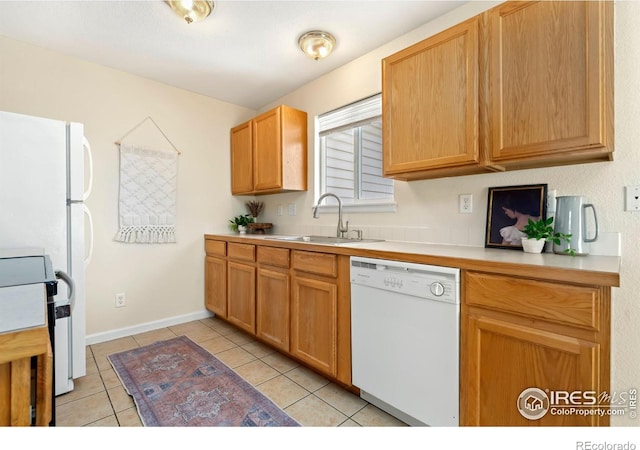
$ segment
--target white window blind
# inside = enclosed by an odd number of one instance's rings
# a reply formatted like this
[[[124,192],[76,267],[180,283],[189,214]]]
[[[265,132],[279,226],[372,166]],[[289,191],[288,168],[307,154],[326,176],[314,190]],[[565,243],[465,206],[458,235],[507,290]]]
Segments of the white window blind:
[[[382,177],[382,137],[381,114],[381,96],[379,94],[322,115],[318,118],[321,153],[321,191],[335,193],[346,204],[372,203],[376,201],[388,202],[393,200],[393,181]]]
[[[320,136],[345,127],[352,128],[357,126],[362,122],[366,122],[376,118],[380,119],[382,111],[381,108],[381,95],[378,94],[340,108],[326,113],[319,116],[319,128]]]

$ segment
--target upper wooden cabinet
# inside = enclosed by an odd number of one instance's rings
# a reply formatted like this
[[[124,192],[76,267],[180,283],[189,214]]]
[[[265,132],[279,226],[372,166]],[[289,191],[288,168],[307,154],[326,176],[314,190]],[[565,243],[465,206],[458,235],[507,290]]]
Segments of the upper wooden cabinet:
[[[538,2],[508,2],[489,11],[490,27],[490,87],[490,161],[516,168],[613,159],[613,2],[543,1]]]
[[[231,189],[233,195],[255,195],[291,191],[307,191],[307,116],[305,112],[281,105],[231,129]]]
[[[613,1],[539,2],[507,2],[386,58],[382,62],[383,88],[383,176],[405,180],[433,178],[487,172],[611,160],[613,149]]]
[[[251,193],[253,190],[253,168],[252,141],[251,120],[235,127],[231,131],[231,186],[232,194]]]
[[[479,161],[478,122],[478,19],[474,18],[412,46],[383,60],[382,64],[383,90],[383,176],[404,179],[428,177],[433,173],[461,174],[477,171]]]

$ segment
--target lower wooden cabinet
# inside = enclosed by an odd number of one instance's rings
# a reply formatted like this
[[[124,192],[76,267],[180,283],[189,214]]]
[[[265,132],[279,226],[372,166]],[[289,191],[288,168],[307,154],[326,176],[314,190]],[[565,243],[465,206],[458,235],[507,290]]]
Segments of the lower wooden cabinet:
[[[290,347],[290,249],[257,246],[257,259],[258,265],[257,274],[256,315],[257,313],[256,336],[281,351],[289,353]]]
[[[351,386],[351,329],[349,257],[344,255],[292,250],[291,341],[291,354],[308,365],[334,378],[347,386]]]
[[[312,366],[335,377],[337,373],[337,286],[335,280],[319,280],[295,274],[292,281],[292,303],[291,326],[292,332],[291,353]]]
[[[217,316],[227,318],[227,263],[225,259],[210,256],[206,256],[205,261],[205,305],[207,309],[215,313]]]
[[[257,321],[256,336],[280,350],[290,352],[290,277],[288,271],[259,267],[257,274],[257,297],[256,301]]]
[[[207,239],[205,243],[206,250],[205,269],[205,305],[208,310],[242,330],[255,336],[261,341],[287,354],[320,373],[351,388],[350,298],[349,257],[329,253],[293,250],[283,248],[218,241]]]
[[[474,394],[468,405],[467,419],[472,425],[495,426],[527,426],[532,425],[547,426],[558,425],[573,426],[598,424],[598,416],[559,415],[548,412],[542,417],[533,421],[519,413],[517,399],[527,388],[536,387],[541,390],[563,391],[598,392],[599,388],[596,368],[600,358],[600,345],[594,343],[556,333],[538,330],[529,326],[518,325],[509,321],[478,317],[467,318],[469,346],[473,351],[467,354],[469,361],[475,372],[467,386]]]
[[[256,326],[256,316],[255,312],[256,298],[256,267],[231,261],[227,262],[227,273],[228,279],[227,283],[228,299],[227,307],[228,311],[227,319],[232,323],[248,333],[255,334]]]
[[[226,251],[226,242],[214,240],[205,240],[205,305],[207,309],[211,311],[219,317],[227,318],[227,272]]]
[[[461,371],[461,424],[487,426],[592,426],[609,424],[608,416],[588,415],[571,412],[570,407],[590,409],[593,405],[582,394],[609,393],[609,291],[603,287],[571,285],[545,281],[494,275],[477,272],[465,272],[463,279],[464,292],[462,308]],[[573,393],[573,400],[566,400],[566,392]],[[540,401],[539,405],[527,403]]]
[[[543,274],[505,266],[505,272],[475,267],[465,268],[461,259],[460,422],[461,426],[601,426],[610,424],[608,415],[561,413],[551,407],[581,406],[581,402],[590,400],[580,395],[610,394],[610,323],[611,287],[617,282],[604,286],[578,272],[567,273],[567,280],[552,281],[539,278]],[[275,246],[224,241],[223,235],[216,240],[206,239],[206,307],[216,315],[328,378],[356,392],[351,382],[351,355],[350,264],[348,255]],[[572,395],[574,406],[567,399],[567,395]]]

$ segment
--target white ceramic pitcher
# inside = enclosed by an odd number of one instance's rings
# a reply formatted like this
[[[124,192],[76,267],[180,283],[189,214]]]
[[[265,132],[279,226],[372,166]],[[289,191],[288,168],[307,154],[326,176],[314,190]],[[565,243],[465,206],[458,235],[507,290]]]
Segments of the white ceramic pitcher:
[[[560,254],[568,254],[564,251],[569,248],[573,249],[576,255],[585,255],[589,253],[589,243],[596,241],[598,234],[598,226],[595,208],[592,204],[586,202],[585,196],[559,196],[557,199],[554,231],[558,233],[571,234],[572,236],[569,244],[562,240],[560,244],[553,243],[553,252]],[[587,237],[587,228],[586,211],[588,208],[592,211],[595,230],[593,237]]]

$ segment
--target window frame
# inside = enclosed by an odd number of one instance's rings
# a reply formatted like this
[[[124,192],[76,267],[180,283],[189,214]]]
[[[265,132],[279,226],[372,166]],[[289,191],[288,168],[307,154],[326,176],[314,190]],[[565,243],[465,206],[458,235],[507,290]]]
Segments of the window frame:
[[[315,131],[316,145],[318,157],[316,159],[318,169],[316,173],[315,205],[319,196],[326,192],[327,154],[323,139],[332,132],[350,129],[354,129],[354,156],[353,160],[354,190],[354,203],[347,203],[343,202],[342,207],[343,212],[394,212],[398,209],[395,199],[395,181],[391,179],[393,193],[391,198],[366,199],[360,198],[362,191],[362,132],[361,127],[382,119],[381,114],[369,117],[325,130],[320,129],[320,116],[328,114],[368,100],[378,96],[381,103],[381,93],[378,93],[319,115],[315,117]],[[318,207],[323,212],[338,212],[337,204],[323,204]]]

